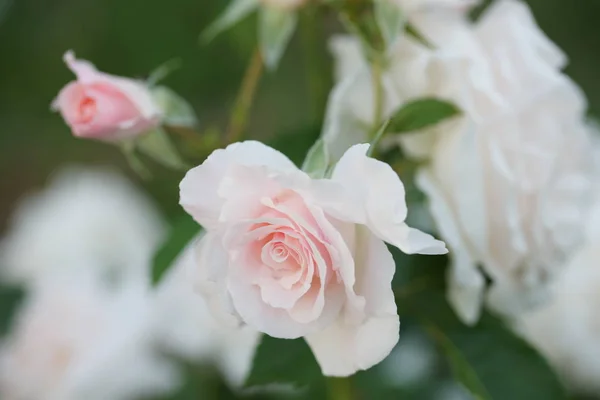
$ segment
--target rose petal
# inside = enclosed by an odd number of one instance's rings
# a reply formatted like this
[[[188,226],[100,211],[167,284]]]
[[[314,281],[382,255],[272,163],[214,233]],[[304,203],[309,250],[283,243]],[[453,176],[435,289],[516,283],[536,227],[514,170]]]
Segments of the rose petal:
[[[395,271],[395,263],[384,242],[363,227],[359,230],[355,258],[357,265],[357,281],[355,287],[357,294],[366,300],[364,311],[365,319],[360,323],[351,323],[342,316],[333,324],[322,331],[308,335],[306,339],[325,375],[332,376],[348,376],[360,370],[367,369],[383,360],[392,350],[399,338],[399,319],[391,286],[391,282]]]
[[[253,166],[266,166],[278,171],[298,171],[297,167],[285,156],[281,153],[259,142],[253,141],[246,141],[232,144],[223,149],[214,151],[201,165],[190,170],[180,184],[180,203],[187,212],[200,224],[211,230],[218,226],[222,208],[225,200],[219,195],[218,191],[224,179],[234,165]]]
[[[431,236],[409,227],[404,223],[407,213],[404,188],[399,178],[389,165],[366,156],[369,144],[360,144],[350,148],[339,161],[333,173],[332,179],[343,184],[347,190],[352,190],[353,198],[364,205],[367,215],[367,225],[377,236],[402,250],[408,254],[416,253],[429,254],[443,254],[448,253],[444,243],[435,239]],[[360,223],[351,215],[346,215],[344,219]]]
[[[237,275],[233,274],[228,278],[228,288],[236,309],[246,323],[255,329],[277,338],[292,339],[301,337],[313,332],[317,332],[329,325],[337,318],[344,302],[344,294],[342,290],[332,290],[324,301],[323,309],[318,319],[308,323],[300,323],[291,318],[287,310],[274,308],[266,304],[261,297],[260,290],[257,286],[249,284]]]
[[[197,265],[194,285],[195,289],[205,297],[212,314],[225,325],[233,327],[241,325],[241,321],[238,314],[235,310],[230,296],[227,290],[226,280],[228,265],[228,256],[221,244],[219,236],[211,233],[206,233],[200,240],[196,246],[196,259]]]

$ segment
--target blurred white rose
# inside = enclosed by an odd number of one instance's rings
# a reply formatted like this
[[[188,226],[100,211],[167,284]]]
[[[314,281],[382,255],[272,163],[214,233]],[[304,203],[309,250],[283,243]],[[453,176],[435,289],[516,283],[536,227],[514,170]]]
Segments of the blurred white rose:
[[[110,290],[93,276],[81,273],[65,279],[41,279],[32,286],[30,295],[18,314],[12,329],[0,347],[0,397],[4,400],[129,400],[165,392],[172,389],[179,382],[172,366],[154,352],[153,335],[151,329],[151,303],[144,292],[130,287],[124,291]]]
[[[473,33],[485,51],[497,92],[504,101],[502,107],[479,108],[479,117],[470,119],[471,107],[463,108],[468,116],[434,139],[430,154],[431,164],[419,172],[418,179],[420,186],[429,197],[432,211],[443,237],[450,242],[453,252],[453,263],[449,276],[449,300],[464,321],[472,323],[477,320],[485,293],[484,277],[478,267],[482,267],[493,283],[488,298],[491,306],[503,313],[514,314],[545,299],[548,286],[563,267],[566,259],[582,240],[581,232],[592,196],[593,155],[590,141],[591,133],[584,116],[586,103],[581,91],[559,70],[564,64],[564,56],[541,34],[524,3],[506,0],[496,2],[475,27]]]
[[[196,265],[195,239],[183,251],[162,281],[157,289],[154,308],[156,329],[162,345],[168,352],[193,362],[215,364],[232,387],[238,387],[242,385],[250,370],[255,350],[261,335],[248,327],[238,328],[229,327],[214,319],[203,296],[195,292],[194,283],[194,269]]]
[[[130,278],[143,282],[146,278],[149,264],[156,247],[164,237],[165,226],[156,209],[149,199],[124,178],[111,170],[99,169],[85,169],[72,167],[60,170],[54,177],[47,188],[24,199],[13,215],[4,238],[0,242],[0,276],[5,280],[15,283],[25,283],[37,279],[46,274],[68,273],[74,269],[90,268],[106,276],[123,279]]]
[[[547,287],[581,239],[581,228],[591,196],[592,150],[589,142],[591,129],[584,120],[586,101],[579,88],[560,71],[566,63],[566,57],[539,29],[525,3],[515,0],[497,0],[475,24],[470,24],[461,9],[438,8],[421,11],[414,16],[421,31],[437,48],[430,50],[407,37],[401,39],[390,52],[391,62],[383,75],[387,114],[409,99],[432,96],[452,101],[463,110],[463,115],[420,133],[406,134],[396,138],[410,156],[432,161],[418,173],[418,185],[429,196],[431,211],[444,238],[451,246],[452,266],[449,275],[449,299],[461,318],[468,323],[476,322],[486,293],[484,276],[479,267],[494,281],[488,297],[492,306],[505,313],[515,313],[544,299]],[[344,38],[333,41],[339,83],[332,95],[324,135],[335,153],[365,135],[364,126],[372,126],[372,89],[369,69],[362,60],[357,43]],[[361,122],[354,124],[349,116],[353,116]]]
[[[516,328],[547,357],[550,362],[558,371],[571,390],[584,394],[595,395],[600,394],[600,343],[598,339],[600,331],[600,319],[597,311],[600,306],[600,270],[597,263],[600,258],[600,204],[597,204],[589,221],[587,242],[569,261],[564,274],[556,281],[553,300],[543,307],[521,316],[516,322]]]

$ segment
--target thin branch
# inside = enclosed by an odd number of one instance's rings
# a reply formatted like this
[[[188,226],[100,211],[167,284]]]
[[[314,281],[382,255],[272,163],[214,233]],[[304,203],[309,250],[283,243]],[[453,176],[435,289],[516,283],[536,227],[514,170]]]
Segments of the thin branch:
[[[259,49],[256,49],[247,68],[233,109],[232,110],[228,127],[225,137],[225,144],[236,142],[241,140],[247,125],[249,112],[253,101],[257,86],[263,71],[263,60]]]

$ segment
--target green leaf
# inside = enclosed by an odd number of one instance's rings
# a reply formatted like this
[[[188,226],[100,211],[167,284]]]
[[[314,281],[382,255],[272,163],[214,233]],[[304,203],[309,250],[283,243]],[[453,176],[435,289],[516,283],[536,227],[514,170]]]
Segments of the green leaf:
[[[166,132],[161,128],[157,128],[136,139],[135,145],[140,151],[159,163],[166,167],[178,170],[182,170],[189,169],[190,166],[183,161],[177,150],[170,140]]]
[[[175,260],[182,251],[195,236],[200,232],[201,228],[189,215],[186,214],[181,216],[173,226],[167,239],[156,253],[153,260],[152,273],[152,280],[153,284],[157,284],[172,265]]]
[[[429,42],[429,40],[422,35],[414,26],[409,23],[405,23],[405,33],[412,38],[425,47],[429,49],[435,49],[435,46]]]
[[[164,79],[171,73],[175,70],[181,67],[182,62],[181,59],[175,58],[177,59],[172,59],[164,63],[151,72],[147,80],[148,86],[154,86],[160,81]]]
[[[162,111],[163,115],[163,123],[167,125],[187,127],[195,127],[197,124],[197,120],[196,115],[193,109],[186,100],[170,89],[164,86],[158,86],[151,90],[154,100]]]
[[[0,288],[0,336],[4,336],[9,330],[12,325],[15,315],[25,296],[24,290],[20,288],[11,286],[6,286],[2,285]]]
[[[143,180],[149,180],[153,177],[151,173],[144,163],[135,152],[135,143],[132,141],[124,141],[120,147],[131,169]]]
[[[283,53],[288,43],[291,38],[297,24],[297,16],[295,12],[274,7],[265,6],[260,9],[259,16],[259,41],[262,54],[265,64],[268,68],[272,70],[276,68]]]
[[[562,400],[567,398],[559,381],[546,361],[529,345],[504,326],[500,321],[489,314],[485,314],[474,328],[467,327],[461,323],[452,315],[453,318],[424,318],[424,329],[443,352],[456,379],[464,385],[477,399],[492,400],[527,400],[531,399]],[[447,305],[443,306],[440,298],[440,310],[444,310],[449,316],[452,312]]]
[[[319,138],[313,145],[308,152],[306,157],[302,166],[302,170],[312,177],[316,179],[324,177],[329,167],[330,159],[326,143],[323,138]]]
[[[423,98],[406,103],[398,110],[393,115],[388,130],[389,132],[398,133],[411,132],[432,126],[457,115],[461,112],[454,104],[441,100],[433,98]]]
[[[221,15],[201,34],[200,39],[202,43],[208,43],[223,31],[228,29],[255,10],[259,5],[259,0],[233,0]]]
[[[263,335],[255,354],[251,371],[246,381],[246,387],[263,386],[274,384],[291,384],[297,387],[322,383],[323,379],[320,369],[309,347],[303,339],[279,339],[273,338],[267,335]]]
[[[390,246],[396,265],[396,273],[393,284],[398,309],[401,319],[411,319],[418,323],[441,351],[455,379],[468,389],[477,400],[529,400],[533,399],[556,400],[566,400],[565,393],[557,377],[544,358],[526,342],[520,338],[501,321],[488,313],[484,313],[479,322],[473,327],[466,326],[458,318],[447,302],[445,294],[445,270],[448,256],[409,256]]]
[[[376,21],[388,49],[394,43],[402,31],[406,21],[401,8],[391,0],[375,0],[374,5],[374,12]]]

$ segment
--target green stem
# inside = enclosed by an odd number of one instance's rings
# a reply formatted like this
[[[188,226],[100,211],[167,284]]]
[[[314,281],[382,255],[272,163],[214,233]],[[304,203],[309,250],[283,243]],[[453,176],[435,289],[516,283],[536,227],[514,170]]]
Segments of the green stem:
[[[328,396],[330,400],[352,400],[353,398],[352,388],[350,378],[327,378],[327,381],[329,396]]]
[[[327,94],[326,69],[323,64],[324,58],[320,51],[320,47],[324,40],[318,18],[319,6],[311,4],[303,13],[303,22],[302,26],[303,40],[303,49],[305,57],[305,66],[308,85],[312,120],[318,122],[322,121],[327,99]]]
[[[225,138],[225,144],[236,142],[241,140],[245,129],[247,125],[248,116],[260,77],[261,77],[263,69],[263,60],[259,49],[256,49],[247,68],[233,109],[231,113],[229,124]]]
[[[383,71],[382,61],[382,57],[378,55],[373,60],[371,64],[371,72],[374,102],[373,117],[373,123],[371,130],[370,139],[373,139],[377,133],[383,121],[383,116],[384,96],[382,78]]]

